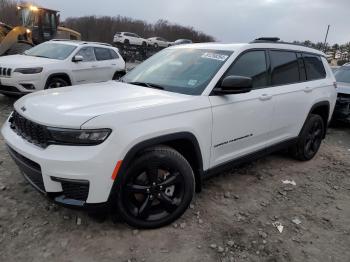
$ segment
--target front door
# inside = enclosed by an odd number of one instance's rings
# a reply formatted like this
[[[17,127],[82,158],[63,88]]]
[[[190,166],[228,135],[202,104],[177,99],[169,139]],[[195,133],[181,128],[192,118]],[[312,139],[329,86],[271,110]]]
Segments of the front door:
[[[77,52],[76,56],[78,55],[83,57],[83,61],[79,62],[73,62],[72,69],[75,82],[75,84],[82,84],[92,82],[98,82],[102,77],[100,74],[96,73],[98,69],[93,47],[84,47]]]
[[[269,82],[267,68],[266,50],[255,50],[249,51],[240,56],[233,64],[229,70],[225,73],[224,77],[231,75],[251,77],[253,80],[253,89],[250,93],[225,95],[213,95],[209,97],[212,106],[213,120],[211,168],[237,158],[259,150],[270,144],[272,137],[270,133],[271,123],[274,106],[274,100],[271,94],[268,86]]]

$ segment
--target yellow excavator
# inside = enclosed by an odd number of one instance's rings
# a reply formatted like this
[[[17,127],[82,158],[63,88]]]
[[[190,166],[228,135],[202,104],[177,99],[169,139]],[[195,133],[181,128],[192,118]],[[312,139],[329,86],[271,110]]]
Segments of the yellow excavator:
[[[60,39],[81,40],[81,34],[71,29],[59,26],[59,11],[53,10],[32,5],[18,5],[17,10],[21,23],[21,25],[14,27],[8,25],[0,22],[0,56],[22,53],[26,50],[36,45],[52,39]]]

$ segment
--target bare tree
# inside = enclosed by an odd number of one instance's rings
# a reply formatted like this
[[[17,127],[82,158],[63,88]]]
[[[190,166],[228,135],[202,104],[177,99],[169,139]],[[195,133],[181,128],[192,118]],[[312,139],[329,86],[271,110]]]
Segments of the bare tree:
[[[144,21],[121,16],[112,17],[104,16],[100,17],[92,16],[84,16],[86,17],[73,18],[69,18],[64,22],[66,26],[78,31],[82,34],[82,39],[89,41],[111,42],[115,33],[121,31],[127,31],[136,33],[145,38],[156,36],[162,37],[170,41],[183,38],[190,39],[195,42],[212,42],[216,40],[212,37],[196,30],[192,27],[187,27],[171,23],[165,20],[160,20],[153,24],[148,23]]]

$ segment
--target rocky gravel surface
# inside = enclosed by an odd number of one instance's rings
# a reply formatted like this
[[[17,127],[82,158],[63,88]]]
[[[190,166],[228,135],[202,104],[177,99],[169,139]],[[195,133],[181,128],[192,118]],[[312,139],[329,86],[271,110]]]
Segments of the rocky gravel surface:
[[[114,222],[108,217],[101,221],[81,211],[71,210],[54,205],[34,190],[23,178],[15,165],[6,152],[4,141],[0,138],[0,261],[160,261],[289,261],[350,261],[350,125],[338,124],[330,129],[318,155],[314,160],[307,162],[299,162],[292,159],[282,152],[245,165],[206,181],[202,192],[196,196],[190,207],[183,217],[170,226],[155,230],[136,230],[120,222]],[[13,100],[0,96],[0,123],[4,122],[12,109]]]

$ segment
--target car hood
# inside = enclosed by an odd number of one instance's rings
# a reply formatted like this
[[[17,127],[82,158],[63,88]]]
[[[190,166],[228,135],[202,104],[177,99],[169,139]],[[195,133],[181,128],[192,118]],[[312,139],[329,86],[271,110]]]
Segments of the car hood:
[[[28,119],[43,125],[58,127],[75,128],[79,128],[87,121],[97,116],[110,113],[119,113],[136,109],[140,110],[151,107],[185,101],[193,98],[191,96],[174,93],[112,81],[106,82],[46,90],[27,95],[16,102],[14,106],[16,111]]]
[[[346,94],[350,94],[350,83],[341,82],[337,82],[337,92],[339,93]]]
[[[62,60],[51,59],[38,57],[23,55],[8,55],[10,56],[6,56],[0,57],[0,67],[4,66],[5,67],[15,68],[19,67],[23,68],[28,68],[34,66],[42,66],[48,64],[60,62]]]

